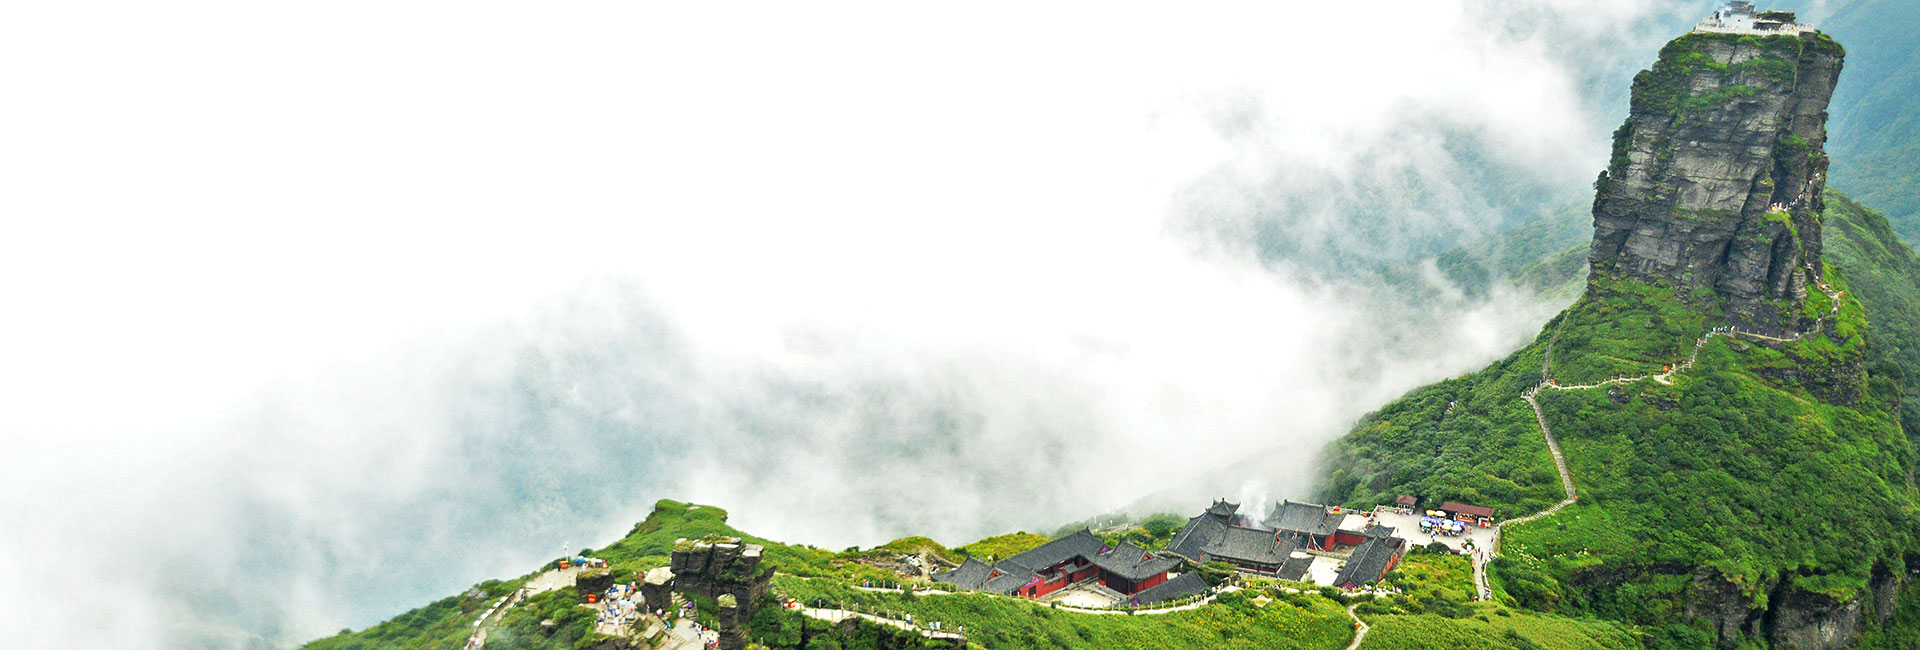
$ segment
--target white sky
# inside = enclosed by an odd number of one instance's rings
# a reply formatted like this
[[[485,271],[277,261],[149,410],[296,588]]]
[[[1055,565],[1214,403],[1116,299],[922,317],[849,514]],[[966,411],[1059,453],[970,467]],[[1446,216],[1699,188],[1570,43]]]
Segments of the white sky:
[[[1341,298],[1183,235],[1167,224],[1177,193],[1208,173],[1243,180],[1250,191],[1312,193],[1314,188],[1261,186],[1277,166],[1309,161],[1331,178],[1351,178],[1373,162],[1356,156],[1422,119],[1446,123],[1500,152],[1504,163],[1577,188],[1602,164],[1603,137],[1618,118],[1582,87],[1584,73],[1652,52],[1623,28],[1673,5],[1533,0],[1496,9],[1477,1],[1225,3],[1154,10],[1109,3],[922,6],[593,2],[15,3],[0,18],[0,266],[0,471],[47,503],[90,503],[86,482],[231,451],[236,414],[302,386],[409,373],[610,281],[641,287],[716,368],[758,364],[828,378],[995,351],[973,378],[1017,380],[1031,372],[1078,389],[1124,440],[1183,422],[1216,445],[1272,440],[1275,408],[1295,414],[1317,443],[1379,399],[1502,353],[1533,326],[1502,315],[1539,312],[1524,296],[1472,307],[1434,340],[1458,341],[1457,350],[1405,362],[1391,381],[1326,387],[1345,367],[1317,370],[1330,343],[1373,322]],[[0,535],[0,552],[84,547],[100,529],[45,528]],[[795,329],[833,332],[863,342],[853,360],[822,360],[793,350]],[[356,595],[320,593],[307,626],[337,630]],[[1224,134],[1219,125],[1228,109],[1252,111],[1251,133]],[[351,408],[324,425],[346,433],[371,426]],[[0,561],[0,624],[14,599],[6,563]],[[358,448],[342,441],[320,455],[350,467]],[[1059,507],[1111,505],[1133,494]],[[102,638],[139,638],[137,624]],[[795,532],[848,526],[831,520]]]

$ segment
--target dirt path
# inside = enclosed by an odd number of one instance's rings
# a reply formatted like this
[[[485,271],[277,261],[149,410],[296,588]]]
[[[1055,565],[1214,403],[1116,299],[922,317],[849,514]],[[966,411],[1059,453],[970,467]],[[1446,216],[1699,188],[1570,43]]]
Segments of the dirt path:
[[[482,650],[490,632],[508,610],[528,596],[564,587],[572,586],[580,569],[576,567],[568,569],[556,569],[550,570],[528,581],[525,586],[506,597],[475,621],[473,630],[463,650]]]
[[[964,637],[959,633],[922,629],[907,622],[848,610],[834,609],[804,608],[800,610],[806,616],[818,619],[837,622],[856,617],[880,624],[918,633],[927,638],[949,640],[964,642]]]
[[[1744,331],[1732,326],[1723,326],[1709,331],[1698,339],[1686,359],[1659,372],[1633,376],[1623,376],[1595,383],[1576,385],[1560,385],[1551,378],[1552,353],[1560,332],[1558,327],[1546,346],[1541,373],[1541,382],[1526,390],[1522,395],[1535,414],[1537,424],[1547,444],[1566,498],[1541,511],[1521,517],[1500,522],[1496,527],[1492,553],[1474,553],[1473,558],[1473,576],[1476,591],[1482,600],[1491,598],[1492,594],[1485,566],[1497,554],[1505,527],[1529,522],[1552,515],[1577,502],[1578,494],[1563,454],[1537,396],[1543,390],[1572,391],[1627,384],[1647,380],[1670,385],[1674,374],[1691,369],[1704,346],[1715,336],[1728,336],[1777,343],[1793,342],[1822,331],[1827,320],[1838,315],[1845,291],[1835,291],[1809,266],[1809,276],[1820,290],[1831,298],[1832,304],[1829,312],[1820,316],[1807,329],[1785,337],[1779,337]]]
[[[1361,645],[1365,637],[1369,630],[1369,626],[1362,620],[1357,615],[1355,611],[1359,603],[1356,603],[1346,608],[1346,612],[1349,617],[1355,623],[1355,630],[1354,637],[1346,648],[1346,650],[1357,650]]]

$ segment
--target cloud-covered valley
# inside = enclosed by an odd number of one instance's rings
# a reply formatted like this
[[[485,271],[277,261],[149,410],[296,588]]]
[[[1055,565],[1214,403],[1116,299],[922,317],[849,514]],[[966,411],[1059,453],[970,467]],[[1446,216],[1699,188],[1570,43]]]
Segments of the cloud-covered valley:
[[[613,3],[531,7],[359,2],[308,10],[209,3],[190,7],[32,8],[0,28],[0,53],[45,65],[0,68],[0,78],[29,98],[0,129],[9,236],[0,240],[0,355],[9,367],[0,386],[0,624],[31,648],[273,646],[372,623],[488,578],[520,574],[561,551],[617,538],[660,497],[715,503],[756,534],[837,548],[922,533],[953,544],[1008,530],[1049,528],[1142,499],[1304,496],[1314,453],[1369,409],[1422,383],[1465,371],[1516,348],[1559,306],[1516,288],[1460,292],[1422,259],[1584,200],[1630,77],[1672,29],[1705,10],[1690,3],[1450,0],[1401,6],[1239,5],[1166,12],[1014,5],[673,7]],[[1246,457],[1264,458],[1256,475],[1219,475]]]

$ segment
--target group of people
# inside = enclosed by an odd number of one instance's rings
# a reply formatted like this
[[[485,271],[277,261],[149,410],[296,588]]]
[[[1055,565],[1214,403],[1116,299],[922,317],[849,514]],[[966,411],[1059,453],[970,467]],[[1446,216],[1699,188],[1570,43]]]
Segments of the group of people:
[[[892,619],[896,620],[902,620],[911,628],[922,629],[936,633],[943,632],[950,634],[956,634],[964,637],[965,633],[964,625],[949,631],[940,621],[922,622],[917,622],[911,613],[902,613],[903,619]],[[789,598],[782,603],[783,608],[791,610],[801,610],[805,608],[804,604],[795,599]]]
[[[694,603],[689,600],[681,603],[680,615],[690,620],[690,624],[698,638],[703,641],[703,647],[710,649],[717,648],[719,644],[718,631],[709,634],[710,630],[696,621]]]
[[[640,611],[639,607],[644,599],[638,594],[637,585],[631,584],[614,584],[601,594],[599,600],[600,607],[596,622],[596,630],[604,626],[614,628],[616,635],[622,626],[629,624],[638,617]]]
[[[609,565],[606,560],[599,558],[593,558],[581,556],[575,556],[570,558],[564,557],[557,561],[554,566],[561,569],[567,569],[576,567],[585,568],[603,568]]]
[[[719,640],[718,632],[695,621],[695,605],[689,601],[682,601],[676,611],[669,606],[640,608],[644,603],[644,597],[640,595],[636,584],[615,584],[603,594],[601,622],[622,625],[637,620],[640,614],[645,613],[665,622],[670,614],[677,614],[676,618],[686,619],[689,627],[702,642],[704,648],[718,648]]]
[[[682,605],[682,616],[689,618],[689,624],[698,639],[702,639],[703,647],[710,650],[719,647],[719,636],[717,631],[713,631],[692,619],[693,605],[690,601]]]
[[[1465,523],[1443,517],[1434,516],[1430,514],[1421,518],[1418,525],[1422,531],[1435,535],[1458,536],[1464,535],[1467,529]]]

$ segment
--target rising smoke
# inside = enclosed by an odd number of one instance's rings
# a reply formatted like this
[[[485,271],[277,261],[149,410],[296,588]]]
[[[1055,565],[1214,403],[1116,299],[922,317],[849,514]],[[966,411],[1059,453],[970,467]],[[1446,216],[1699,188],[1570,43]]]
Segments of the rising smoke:
[[[10,319],[0,351],[10,362],[0,487],[0,628],[28,648],[240,647],[284,644],[379,620],[486,578],[518,575],[562,550],[615,539],[662,497],[727,506],[738,526],[773,537],[837,548],[923,533],[952,544],[1012,529],[1040,529],[1129,505],[1189,510],[1215,495],[1262,501],[1306,494],[1311,455],[1365,411],[1421,383],[1469,369],[1520,345],[1556,307],[1515,288],[1470,295],[1452,289],[1423,257],[1577,201],[1603,157],[1626,75],[1698,7],[1629,3],[1451,1],[1405,4],[1213,7],[1179,15],[967,5],[947,11],[771,5],[746,14],[691,8],[334,4],[325,13],[232,6],[90,12],[49,6],[0,28],[7,58],[51,63],[0,72],[30,103],[6,127],[9,212],[33,219],[0,247]],[[1406,283],[1378,282],[1381,269],[1415,269]]]

